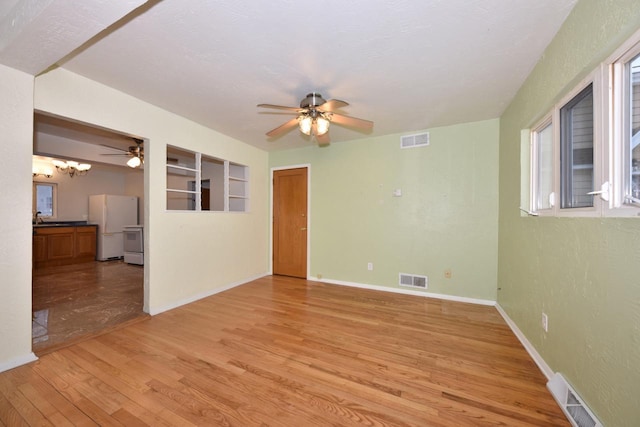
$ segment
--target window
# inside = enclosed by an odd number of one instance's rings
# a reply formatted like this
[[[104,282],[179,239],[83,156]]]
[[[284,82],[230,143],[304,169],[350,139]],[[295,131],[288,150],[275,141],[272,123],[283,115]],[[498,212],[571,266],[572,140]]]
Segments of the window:
[[[609,207],[610,211],[606,214],[620,216],[635,216],[639,214],[640,200],[640,33],[637,33],[614,53],[607,64],[609,71],[606,82],[611,88],[609,96],[610,135],[611,143],[609,154],[610,159],[608,172],[610,185],[608,189],[610,194]]]
[[[529,160],[530,172],[528,187],[523,188],[523,194],[529,190],[529,210],[520,208],[529,215],[586,216],[640,216],[640,31],[618,49],[585,80],[552,109],[546,118],[533,127],[529,135],[531,147]]]
[[[589,85],[562,107],[560,109],[560,158],[561,180],[560,184],[561,208],[593,207],[593,195],[588,194],[593,192],[594,180],[594,127],[593,104],[593,83]]]
[[[625,78],[629,85],[628,99],[625,103],[629,116],[629,125],[627,128],[628,133],[626,138],[628,142],[626,146],[627,159],[626,163],[627,169],[625,175],[625,193],[627,201],[636,203],[640,203],[640,55],[637,56],[625,64]]]
[[[57,217],[57,184],[51,183],[33,182],[33,213],[35,218],[37,212],[39,217],[48,218],[53,218]]]
[[[535,215],[578,216],[591,216],[598,215],[601,204],[594,192],[597,177],[601,175],[602,166],[596,163],[601,158],[597,154],[601,141],[595,137],[599,128],[597,112],[602,111],[594,103],[600,73],[595,72],[579,86],[560,101],[546,117],[531,130],[530,137],[531,150],[530,155],[530,207],[528,212]]]
[[[554,156],[553,155],[553,125],[551,117],[547,117],[542,123],[536,127],[532,133],[532,158],[535,165],[532,183],[533,187],[531,193],[533,197],[531,204],[534,211],[548,210],[553,207],[555,200],[555,196],[553,182]]]
[[[217,158],[171,146],[167,146],[167,178],[166,193],[167,210],[243,212],[248,211],[248,167]]]

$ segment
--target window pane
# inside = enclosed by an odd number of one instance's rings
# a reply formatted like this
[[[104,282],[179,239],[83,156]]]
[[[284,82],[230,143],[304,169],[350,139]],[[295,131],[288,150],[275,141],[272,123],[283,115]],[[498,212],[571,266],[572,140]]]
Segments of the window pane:
[[[631,94],[630,99],[630,137],[630,169],[631,173],[630,178],[631,184],[630,189],[632,198],[640,199],[640,55],[634,58],[629,64],[628,68],[629,72]]]
[[[39,217],[54,217],[54,184],[35,184],[36,194],[36,211],[40,211]]]
[[[560,109],[561,181],[561,208],[570,208],[589,207],[593,206],[593,196],[586,193],[593,191],[594,185],[593,158],[593,87],[590,85]]]
[[[536,186],[536,210],[550,209],[552,207],[549,201],[549,197],[553,190],[553,128],[551,122],[543,128],[535,133],[535,144],[537,161]]]

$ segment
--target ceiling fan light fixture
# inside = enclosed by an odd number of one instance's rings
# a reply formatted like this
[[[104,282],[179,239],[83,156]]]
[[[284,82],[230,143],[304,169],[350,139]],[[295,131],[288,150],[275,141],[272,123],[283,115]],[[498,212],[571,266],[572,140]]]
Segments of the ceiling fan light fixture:
[[[306,135],[310,135],[312,126],[313,120],[310,116],[306,115],[307,116],[302,116],[299,121],[299,125],[300,131]]]
[[[325,118],[321,116],[316,119],[316,126],[317,134],[318,136],[323,135],[328,132],[329,128],[329,120],[325,119]]]
[[[133,157],[127,161],[127,166],[132,167],[130,168],[135,168],[141,165],[141,159],[137,156],[135,156]]]

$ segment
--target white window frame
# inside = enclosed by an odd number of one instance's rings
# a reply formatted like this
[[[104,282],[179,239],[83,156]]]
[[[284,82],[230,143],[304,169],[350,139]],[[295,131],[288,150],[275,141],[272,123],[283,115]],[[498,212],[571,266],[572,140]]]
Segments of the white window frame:
[[[609,181],[609,191],[610,197],[603,216],[627,217],[640,216],[640,203],[628,200],[628,185],[627,180],[628,168],[627,164],[629,160],[626,153],[628,148],[629,136],[625,130],[629,125],[629,117],[627,113],[628,103],[628,82],[625,77],[625,64],[640,54],[640,31],[638,31],[615,51],[603,64],[603,84],[609,89],[605,101],[608,122],[607,137],[610,142],[605,153],[607,160],[605,164],[606,168],[605,173]]]
[[[530,212],[544,216],[553,215],[557,197],[555,187],[555,183],[557,179],[556,175],[555,158],[555,124],[552,114],[549,114],[534,126],[530,134],[530,153],[531,165],[530,169],[531,175],[530,179],[531,183],[529,204],[530,208]],[[542,196],[538,187],[540,180],[540,164],[539,151],[540,140],[539,136],[541,132],[549,126],[551,126],[552,132],[552,148],[553,164],[551,178],[553,185],[551,194],[547,195],[549,201],[550,207],[545,209],[538,208],[538,201]]]
[[[561,182],[560,135],[561,131],[560,110],[591,84],[593,89],[593,165],[594,192],[599,192],[603,184],[602,179],[603,175],[602,158],[603,144],[602,105],[601,72],[599,67],[584,79],[554,105],[551,111],[533,127],[530,136],[531,140],[530,171],[530,187],[529,214],[536,216],[582,217],[594,217],[602,215],[603,204],[600,197],[596,196],[592,207],[572,208],[561,208]],[[553,127],[553,206],[548,209],[538,209],[536,201],[539,196],[537,186],[539,170],[537,151],[537,133],[550,123]]]

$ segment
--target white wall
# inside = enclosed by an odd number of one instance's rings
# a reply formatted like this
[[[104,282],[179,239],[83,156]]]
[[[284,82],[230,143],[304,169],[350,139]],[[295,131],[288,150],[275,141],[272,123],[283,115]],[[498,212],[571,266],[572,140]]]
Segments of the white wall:
[[[145,287],[147,291],[146,310],[155,313],[267,273],[268,269],[268,153],[117,91],[62,69],[57,69],[36,77],[35,86],[35,109],[145,138],[150,142],[145,144],[145,216],[146,237]],[[251,170],[251,213],[195,212],[169,212],[165,210],[166,156],[167,145],[180,146],[188,150],[248,165]]]
[[[33,121],[33,77],[29,75],[4,66],[0,64],[0,139],[0,155],[3,167],[0,181],[0,258],[0,372],[36,358],[31,351],[31,186],[32,178],[29,173],[31,168]]]

